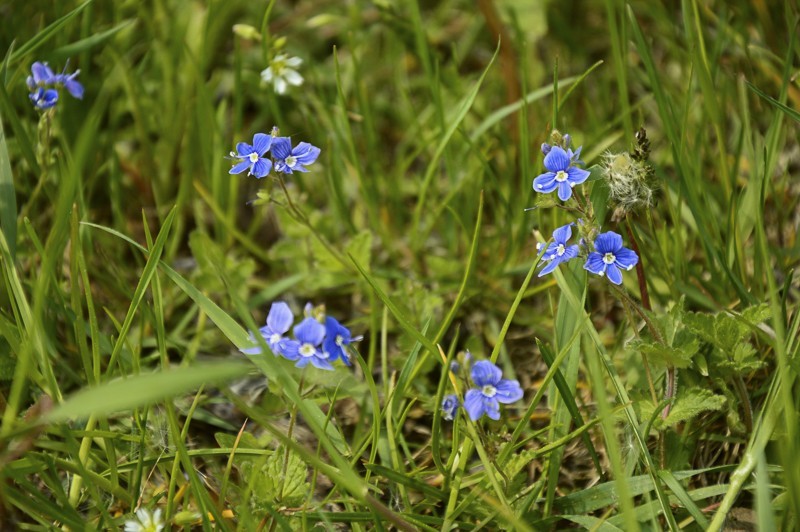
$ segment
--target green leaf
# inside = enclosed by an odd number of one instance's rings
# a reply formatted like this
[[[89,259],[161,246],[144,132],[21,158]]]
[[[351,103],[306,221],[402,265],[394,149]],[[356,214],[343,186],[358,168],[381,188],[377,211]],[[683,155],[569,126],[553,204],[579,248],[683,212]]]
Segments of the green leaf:
[[[33,52],[45,43],[58,32],[58,30],[70,20],[86,8],[94,0],[88,0],[68,13],[52,23],[45,28],[37,32],[35,36],[28,41],[11,54],[9,61],[14,62],[29,53]]]
[[[96,387],[86,388],[72,395],[42,419],[47,423],[54,423],[92,416],[101,416],[121,411],[125,411],[151,404],[189,392],[205,384],[221,383],[246,374],[252,366],[244,362],[221,362],[171,369],[149,374],[142,374],[132,377],[111,380]]]
[[[242,473],[254,481],[252,495],[256,507],[266,509],[269,503],[279,503],[280,505],[293,507],[301,505],[307,496],[310,486],[306,481],[307,473],[307,468],[304,462],[293,452],[286,454],[283,447],[280,447],[258,466],[255,460],[247,461],[242,464]]]
[[[68,58],[72,57],[101,44],[108,40],[120,31],[129,27],[136,23],[136,20],[131,19],[125,21],[110,29],[103,32],[92,35],[84,39],[78,41],[58,48],[52,52],[51,56],[55,58]]]
[[[654,422],[654,428],[661,430],[690,420],[704,412],[721,410],[727,401],[726,397],[714,394],[711,390],[703,388],[681,388],[677,398],[666,419],[662,420],[659,415]],[[650,400],[641,400],[642,418],[651,418],[658,405],[654,405]]]

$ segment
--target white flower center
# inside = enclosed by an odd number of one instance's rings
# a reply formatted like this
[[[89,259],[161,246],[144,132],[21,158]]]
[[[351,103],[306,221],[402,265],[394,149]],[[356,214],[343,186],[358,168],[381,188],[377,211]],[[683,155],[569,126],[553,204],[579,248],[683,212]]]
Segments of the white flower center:
[[[614,254],[610,252],[609,252],[604,255],[602,259],[604,263],[609,265],[614,263],[616,260],[616,258]]]
[[[343,345],[344,341],[344,339],[342,335],[337,335],[335,341],[336,345],[340,346],[341,347]]]
[[[568,177],[568,173],[562,170],[563,171],[559,171],[556,173],[555,180],[558,182],[562,182],[566,181]]]
[[[494,386],[490,385],[486,385],[482,387],[482,394],[485,396],[490,398],[495,396],[497,392],[496,388]]]
[[[279,343],[282,338],[282,336],[281,335],[277,333],[273,333],[269,338],[269,343],[274,345],[275,344]]]
[[[299,349],[300,355],[304,357],[310,357],[315,355],[317,350],[312,344],[308,343],[303,343]]]
[[[286,166],[290,167],[288,168],[293,168],[296,164],[297,160],[295,156],[291,156],[286,157],[285,162]]]
[[[249,154],[248,158],[251,163],[255,163],[258,162],[259,158],[259,157],[258,153],[254,152],[250,154]]]
[[[564,244],[558,244],[556,251],[557,256],[562,256],[565,252],[565,248]]]

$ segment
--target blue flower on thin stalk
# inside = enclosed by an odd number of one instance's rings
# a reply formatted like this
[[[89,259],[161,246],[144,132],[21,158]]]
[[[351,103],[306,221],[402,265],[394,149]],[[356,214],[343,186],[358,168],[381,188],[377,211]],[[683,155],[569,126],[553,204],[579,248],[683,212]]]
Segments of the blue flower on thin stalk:
[[[574,223],[571,223],[558,228],[553,232],[553,241],[547,247],[542,257],[541,261],[549,261],[539,273],[538,278],[550,273],[560,264],[566,262],[574,258],[578,255],[579,249],[579,245],[568,245],[567,242],[572,236],[572,232],[571,227]],[[544,244],[540,243],[536,245],[538,252]]]
[[[287,303],[280,301],[272,304],[266,320],[266,325],[259,330],[259,332],[275,355],[284,355],[287,346],[291,346],[294,341],[284,336],[292,326],[294,321],[294,316]],[[262,352],[260,347],[256,346],[251,348],[241,349],[241,352],[248,354],[259,354]]]
[[[330,354],[320,348],[325,337],[326,331],[324,326],[312,317],[306,317],[301,323],[294,328],[294,334],[297,341],[285,346],[283,356],[289,360],[296,361],[296,367],[304,367],[310,364],[320,369],[330,370],[334,369],[329,360]]]
[[[464,407],[470,417],[474,421],[479,420],[484,414],[495,421],[500,418],[499,403],[507,404],[512,403],[522,398],[523,392],[517,380],[502,379],[502,370],[491,362],[486,360],[475,363],[472,367],[471,376],[473,382],[477,387],[467,391],[464,401]]]
[[[591,173],[572,164],[578,162],[580,147],[575,153],[569,148],[567,152],[559,146],[552,146],[544,159],[544,164],[548,172],[540,175],[533,180],[533,187],[535,191],[542,193],[549,193],[557,190],[559,199],[566,202],[572,195],[573,187],[586,181]]]
[[[254,136],[253,145],[243,142],[237,143],[237,153],[231,152],[231,157],[240,161],[229,170],[229,174],[239,174],[249,169],[248,174],[260,179],[267,175],[272,167],[272,161],[264,156],[273,144],[273,136],[262,133],[258,133]]]
[[[601,276],[606,275],[611,282],[619,286],[622,282],[621,270],[631,270],[638,262],[638,255],[633,251],[623,246],[622,236],[612,231],[598,235],[594,242],[595,251],[589,253],[584,269]]]
[[[449,394],[444,397],[441,405],[442,415],[443,419],[449,421],[454,419],[455,414],[457,410],[460,405],[457,396],[454,394]]]
[[[349,355],[346,350],[346,346],[353,342],[359,341],[363,338],[362,336],[352,337],[350,330],[342,325],[334,317],[326,317],[325,326],[326,335],[323,344],[324,351],[328,353],[331,361],[341,359],[346,365],[350,366],[351,364]]]
[[[292,148],[291,141],[288,137],[277,137],[273,139],[272,148],[272,153],[275,163],[275,170],[287,174],[291,174],[295,171],[308,172],[308,169],[304,166],[314,163],[317,159],[320,153],[320,149],[306,142],[299,143],[296,147]]]

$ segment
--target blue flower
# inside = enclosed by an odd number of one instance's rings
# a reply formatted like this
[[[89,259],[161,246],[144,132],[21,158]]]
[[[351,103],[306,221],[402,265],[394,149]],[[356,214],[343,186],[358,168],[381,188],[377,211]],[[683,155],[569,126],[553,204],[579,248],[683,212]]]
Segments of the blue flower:
[[[292,149],[291,144],[291,140],[287,137],[278,137],[273,140],[272,147],[272,152],[275,163],[275,171],[291,174],[295,171],[305,172],[309,171],[304,167],[316,161],[320,153],[320,149],[306,142],[302,142]]]
[[[573,159],[577,160],[580,154],[580,147],[576,152],[566,151],[559,146],[553,146],[544,159],[544,164],[548,172],[540,175],[533,180],[533,187],[535,191],[542,193],[550,193],[557,189],[559,199],[566,202],[571,196],[573,187],[586,181],[591,173],[587,171],[573,166]]]
[[[30,100],[32,101],[36,108],[43,110],[51,108],[56,105],[58,98],[58,92],[54,89],[45,89],[41,87],[36,87],[29,95]]]
[[[588,255],[584,268],[592,273],[600,275],[606,275],[611,282],[617,285],[622,284],[622,277],[620,269],[631,270],[638,262],[638,257],[635,252],[624,247],[622,237],[613,231],[599,234],[594,243],[595,250]]]
[[[442,418],[449,421],[453,419],[457,410],[460,405],[457,396],[453,394],[445,395],[441,405],[442,414]]]
[[[285,345],[283,356],[288,359],[296,362],[296,367],[304,367],[310,363],[314,366],[320,369],[330,370],[334,369],[328,360],[330,357],[329,353],[320,349],[322,343],[326,333],[326,328],[313,317],[307,317],[298,325],[294,329],[294,334],[297,341],[293,343]]]
[[[259,330],[259,332],[275,355],[284,355],[287,346],[290,346],[294,341],[283,335],[291,328],[294,321],[294,316],[287,303],[280,301],[272,304],[266,320],[266,325]],[[241,352],[248,354],[259,354],[263,351],[257,346],[252,348],[241,349]]]
[[[69,74],[66,73],[66,65],[64,71],[60,74],[54,74],[52,70],[46,63],[34,62],[31,68],[32,75],[27,77],[26,82],[28,87],[31,91],[30,98],[36,107],[40,109],[46,109],[54,106],[58,99],[58,94],[56,90],[52,88],[44,90],[47,86],[61,87],[65,87],[70,94],[75,98],[82,99],[84,91],[83,85],[75,79],[79,73],[79,71]]]
[[[243,142],[237,143],[237,153],[231,152],[231,157],[242,160],[229,170],[229,174],[239,174],[249,169],[248,175],[253,175],[257,178],[262,178],[268,174],[272,166],[272,162],[264,156],[270,148],[273,143],[273,137],[263,133],[257,133],[254,137],[252,146]]]
[[[323,349],[329,356],[331,361],[335,360],[339,357],[346,365],[351,366],[350,358],[345,348],[350,343],[361,340],[362,336],[352,337],[350,330],[342,325],[334,317],[327,317],[325,323],[326,338],[323,342]]]
[[[464,407],[472,420],[475,421],[479,419],[485,414],[492,419],[496,420],[500,419],[499,403],[510,404],[522,398],[523,392],[518,382],[514,380],[502,379],[502,371],[489,361],[484,360],[474,364],[471,373],[472,381],[477,387],[467,391],[464,401]]]
[[[579,245],[567,245],[567,241],[571,238],[572,233],[571,226],[574,224],[570,223],[555,230],[553,234],[553,241],[547,247],[542,257],[541,261],[549,261],[540,272],[538,276],[541,277],[551,272],[560,264],[568,261],[574,258],[578,255],[579,249]],[[542,244],[537,244],[537,252],[541,249]]]

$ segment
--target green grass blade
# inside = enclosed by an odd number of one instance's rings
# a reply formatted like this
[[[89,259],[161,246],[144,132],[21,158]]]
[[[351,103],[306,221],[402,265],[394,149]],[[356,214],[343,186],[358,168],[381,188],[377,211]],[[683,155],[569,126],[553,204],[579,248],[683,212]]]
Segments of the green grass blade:
[[[0,117],[0,223],[12,260],[14,260],[16,253],[17,221],[17,216],[16,195],[14,183],[7,145],[2,122],[2,117]]]

